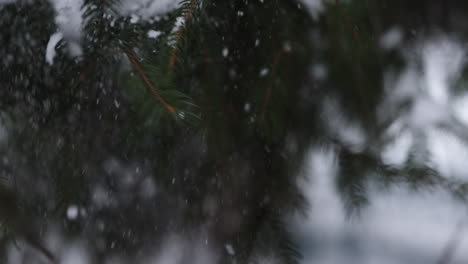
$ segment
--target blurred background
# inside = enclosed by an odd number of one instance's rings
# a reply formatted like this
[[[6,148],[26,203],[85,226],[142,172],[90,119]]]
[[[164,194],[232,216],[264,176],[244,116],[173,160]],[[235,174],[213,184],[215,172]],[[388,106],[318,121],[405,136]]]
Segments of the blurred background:
[[[310,264],[359,263],[466,263],[468,259],[468,166],[468,113],[467,20],[468,2],[451,0],[254,0],[0,0],[0,263],[62,264],[125,263],[159,264],[272,263]]]

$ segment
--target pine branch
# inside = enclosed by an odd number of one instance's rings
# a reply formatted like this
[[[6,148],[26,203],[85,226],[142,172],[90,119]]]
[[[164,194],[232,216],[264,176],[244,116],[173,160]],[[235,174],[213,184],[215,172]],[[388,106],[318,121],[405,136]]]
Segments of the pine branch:
[[[275,57],[275,58],[272,65],[272,78],[267,87],[264,99],[263,107],[262,108],[262,112],[261,117],[263,121],[264,119],[264,118],[267,106],[268,106],[271,94],[271,90],[273,85],[275,74],[276,76],[277,69],[281,59],[285,52],[284,48],[281,48],[280,50]]]
[[[412,188],[427,188],[436,187],[446,191],[461,202],[468,203],[468,182],[449,177],[444,176],[434,169],[426,165],[416,164],[409,162],[403,167],[399,168],[383,163],[383,161],[369,150],[358,153],[354,152],[347,147],[332,138],[325,139],[340,151],[338,156],[340,171],[336,184],[349,216],[359,212],[362,207],[367,204],[368,200],[367,193],[367,184],[368,180],[372,180],[370,176],[374,177],[383,187],[387,187],[393,184],[399,184],[403,183]]]
[[[116,9],[119,4],[120,6],[120,0],[85,0],[81,8],[83,11],[83,19],[85,34],[85,40],[88,41],[88,48],[91,53],[90,59],[85,64],[79,75],[79,80],[84,81],[97,63],[98,58],[102,55],[102,51],[107,50],[112,38],[109,33],[110,25],[108,22],[117,17],[117,13]]]
[[[176,114],[176,110],[167,102],[155,88],[146,75],[142,69],[140,65],[136,59],[132,54],[130,50],[126,49],[123,50],[136,69],[146,84],[155,95],[158,99],[170,113],[174,115]]]
[[[169,58],[168,67],[168,76],[172,74],[174,68],[177,55],[177,52],[179,44],[185,32],[185,23],[189,20],[194,9],[195,8],[196,0],[191,0],[191,1],[187,10],[185,13],[184,17],[184,21],[179,30],[177,34],[174,46],[172,50],[171,55]]]

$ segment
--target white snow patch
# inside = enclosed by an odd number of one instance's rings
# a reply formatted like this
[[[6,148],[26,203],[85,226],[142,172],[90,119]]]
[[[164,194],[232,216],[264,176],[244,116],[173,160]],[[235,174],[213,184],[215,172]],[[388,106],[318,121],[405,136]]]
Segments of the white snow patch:
[[[59,27],[61,32],[62,32],[67,40],[74,39],[76,40],[80,38],[82,27],[82,11],[81,9],[83,2],[82,0],[49,0],[52,4],[55,10],[57,15],[55,18],[55,20]]]
[[[327,67],[323,64],[316,64],[312,66],[312,73],[313,77],[317,80],[322,81],[326,79],[328,75],[328,71]]]
[[[229,53],[229,52],[228,48],[223,48],[222,53],[223,57],[227,57]]]
[[[160,16],[172,11],[177,7],[179,1],[169,0],[156,0],[158,1],[150,0],[125,0],[121,5],[121,12],[126,15],[131,14],[138,15],[141,19],[145,20],[154,17]]]
[[[72,205],[67,208],[67,218],[70,220],[75,220],[78,216],[79,211],[77,206],[76,205]]]
[[[140,263],[169,264],[176,264],[185,262],[185,260],[190,260],[190,263],[197,264],[213,264],[219,262],[219,256],[207,242],[207,238],[203,231],[190,238],[175,234],[168,235],[162,242],[161,246],[157,249],[152,251],[153,256],[145,257]]]
[[[403,38],[403,34],[399,28],[394,27],[389,30],[382,35],[380,41],[380,46],[384,49],[388,50],[396,48],[401,44]]]
[[[176,21],[172,30],[172,32],[177,32],[184,23],[184,18],[182,17],[177,17]]]
[[[229,255],[235,255],[235,251],[232,245],[230,244],[226,244],[225,247],[226,250]]]
[[[61,257],[60,259],[60,263],[67,264],[90,264],[91,262],[89,255],[87,253],[83,247],[77,244],[71,246],[67,249],[66,249],[64,253]]]
[[[360,228],[366,236],[361,236],[368,242],[363,245],[368,248],[367,252],[373,252],[376,248],[386,244],[393,247],[395,254],[399,248],[403,253],[405,249],[416,253],[423,254],[434,259],[439,259],[442,251],[453,232],[456,225],[462,219],[466,219],[466,211],[446,193],[439,190],[435,190],[415,192],[405,188],[400,188],[394,187],[390,193],[384,194],[376,190],[371,194],[372,204],[369,210],[364,211],[363,219],[364,221],[360,224]],[[468,245],[460,245],[454,254],[455,259],[465,259],[468,255],[466,250]],[[397,259],[403,257],[396,254],[392,258]],[[403,261],[396,261],[392,263],[406,263]],[[380,254],[390,254],[384,252],[380,252]],[[457,260],[452,263],[459,263]]]
[[[247,112],[249,112],[251,108],[251,107],[250,103],[245,103],[244,107],[244,111]]]
[[[269,72],[269,69],[267,68],[263,68],[262,70],[261,68],[260,75],[262,77],[266,76]]]
[[[306,179],[300,179],[298,183],[299,187],[305,195],[312,208],[316,208],[320,213],[313,212],[307,217],[314,218],[313,225],[318,225],[317,228],[321,229],[327,226],[333,228],[340,226],[344,223],[344,215],[338,194],[335,188],[334,183],[339,169],[336,155],[338,154],[334,150],[327,148],[313,147],[308,155],[308,161],[305,169]],[[326,207],[320,207],[320,205],[326,205]]]
[[[255,47],[259,46],[260,42],[259,38],[258,40],[257,38],[255,41]]]
[[[440,123],[444,120],[448,118],[448,114],[447,109],[444,104],[438,104],[432,100],[426,97],[422,96],[416,99],[408,116],[410,121],[409,126],[416,130],[424,130],[430,127],[435,126]]]
[[[394,141],[384,147],[381,155],[382,159],[385,164],[391,165],[399,167],[403,165],[407,161],[413,140],[413,135],[408,131],[406,130],[397,135]]]
[[[454,104],[453,102],[452,107],[455,117],[461,122],[465,125],[468,125],[468,93],[466,93],[454,99]]]
[[[297,182],[311,204],[307,218],[299,217],[290,223],[290,227],[299,243],[303,257],[302,263],[389,263],[425,263],[424,260],[438,259],[450,238],[457,223],[462,219],[466,219],[466,212],[463,208],[463,204],[455,202],[449,194],[439,189],[415,192],[411,189],[401,185],[392,187],[386,193],[370,184],[368,193],[371,204],[363,210],[361,215],[354,221],[346,220],[340,197],[335,186],[337,166],[335,153],[325,148],[311,148],[309,162],[305,169],[307,178]],[[468,239],[463,239],[454,254],[454,263],[460,263],[468,257]],[[466,228],[462,233],[462,238],[466,237]],[[314,250],[310,251],[310,245],[314,245]]]
[[[324,102],[323,107],[323,114],[322,112],[323,119],[330,133],[333,135],[345,145],[349,147],[353,151],[358,152],[363,150],[365,146],[367,139],[366,131],[357,123],[349,119],[344,113],[337,101],[330,99]]]
[[[45,59],[46,57],[46,60],[49,65],[53,65],[53,61],[56,54],[56,49],[55,51],[56,46],[61,39],[63,38],[63,34],[61,32],[57,32],[53,34],[52,34],[47,45]]]
[[[424,70],[425,76],[424,76],[429,96],[436,102],[446,104],[449,99],[449,86],[456,77],[458,77],[462,69],[462,66],[465,62],[465,51],[462,46],[462,44],[450,39],[443,38],[430,41],[424,46],[422,55],[423,57]]]
[[[140,20],[138,16],[134,14],[131,15],[130,23],[135,24]]]
[[[395,141],[384,146],[382,157],[385,163],[400,165],[406,160],[410,150],[416,162],[426,163],[428,157],[432,166],[445,176],[460,176],[468,174],[468,169],[464,169],[462,160],[467,157],[468,149],[457,136],[463,137],[468,123],[468,111],[466,107],[468,103],[468,95],[454,96],[451,89],[459,76],[466,61],[466,52],[461,43],[455,39],[444,36],[422,40],[406,52],[407,68],[396,78],[388,73],[385,82],[387,94],[379,110],[379,117],[382,121],[396,119],[386,133]],[[439,127],[444,127],[443,133]],[[406,105],[406,110],[402,107]]]
[[[69,53],[73,56],[80,56],[82,53],[82,49],[80,43],[83,21],[82,14],[83,10],[81,8],[84,0],[48,0],[52,3],[57,15],[55,20],[68,44]],[[123,0],[119,7],[119,13],[123,15],[128,15],[132,17],[132,23],[137,23],[139,20],[158,19],[163,15],[176,9],[179,1],[169,0],[159,0],[155,1],[151,0]],[[14,2],[14,0],[0,0],[0,4],[5,3]]]
[[[147,37],[149,38],[153,38],[155,39],[163,33],[160,31],[153,30],[149,30],[147,33]]]
[[[302,0],[301,2],[304,4],[313,18],[318,18],[318,15],[323,11],[324,5],[324,0]]]
[[[428,149],[430,153],[431,162],[437,171],[438,171],[443,175],[447,177],[456,177],[464,180],[468,179],[468,169],[466,162],[468,159],[468,147],[464,142],[452,134],[440,129],[432,129],[427,132],[428,142]]]

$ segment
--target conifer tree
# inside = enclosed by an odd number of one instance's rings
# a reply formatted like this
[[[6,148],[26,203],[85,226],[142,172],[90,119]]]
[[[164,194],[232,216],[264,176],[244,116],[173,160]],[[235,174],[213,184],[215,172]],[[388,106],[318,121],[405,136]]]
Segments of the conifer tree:
[[[36,236],[55,222],[70,237],[85,237],[98,264],[116,252],[135,259],[141,251],[163,242],[169,232],[181,233],[189,237],[203,236],[213,244],[220,263],[256,263],[262,255],[272,255],[282,263],[298,263],[301,255],[286,225],[288,215],[304,212],[307,204],[296,183],[311,145],[326,145],[337,150],[340,170],[336,186],[349,213],[357,212],[367,203],[366,184],[370,178],[386,185],[405,182],[418,187],[441,186],[463,201],[467,200],[466,183],[442,177],[434,170],[411,160],[400,169],[383,163],[378,155],[388,140],[384,132],[389,124],[377,119],[378,106],[385,96],[383,72],[390,67],[400,71],[404,66],[403,55],[394,50],[381,51],[378,36],[393,25],[397,13],[402,24],[425,4],[421,0],[413,6],[405,1],[325,1],[322,14],[313,18],[300,0],[245,1],[184,0],[169,14],[136,21],[131,15],[122,14],[119,0],[84,0],[82,8],[81,56],[70,55],[70,44],[65,37],[55,45],[52,63],[44,57],[51,35],[59,31],[54,19],[55,11],[48,0],[19,1],[0,5],[0,121],[9,134],[6,143],[1,142],[1,175],[4,179],[0,196],[14,197],[15,218],[30,219]],[[365,148],[357,150],[338,138],[338,131],[331,131],[324,126],[322,104],[332,98],[348,118],[366,129]],[[4,240],[22,240],[24,228],[12,226],[8,220],[13,214],[10,199],[3,199],[0,204]],[[310,67],[325,64],[329,72],[325,79],[310,73]],[[42,241],[32,246],[44,253]],[[428,27],[422,14],[420,28]],[[412,38],[410,31],[404,33],[405,38]]]

